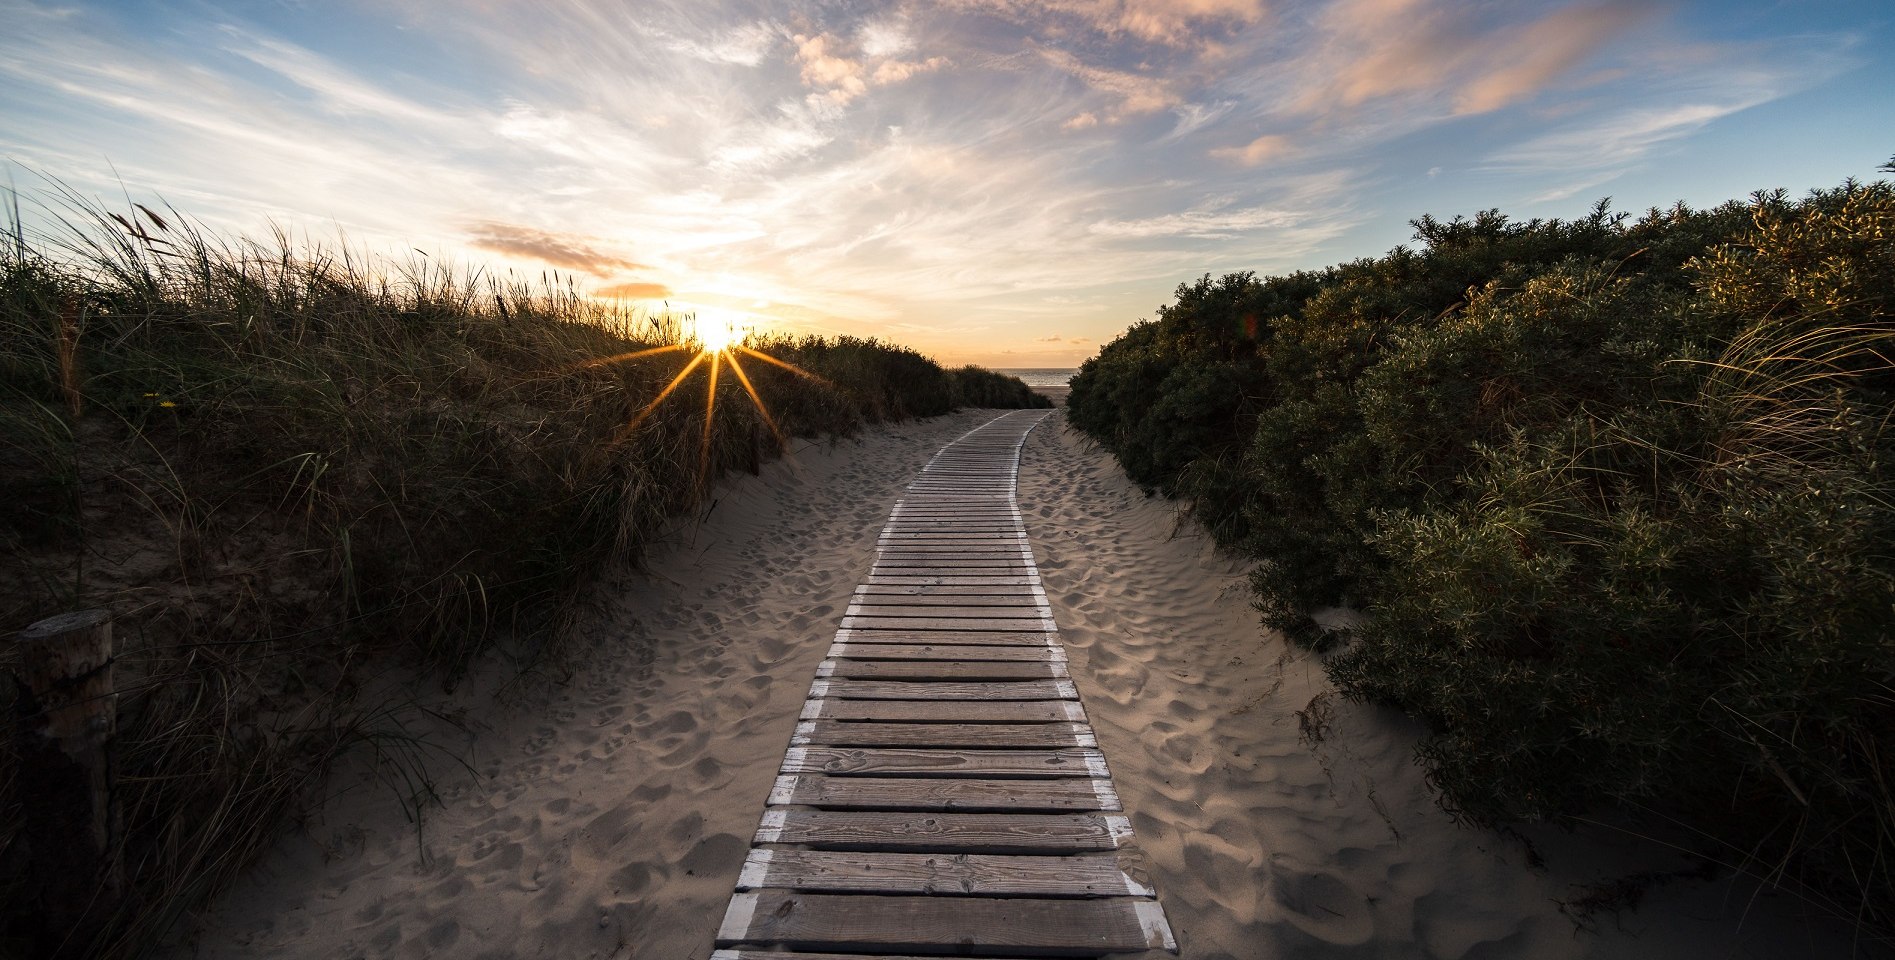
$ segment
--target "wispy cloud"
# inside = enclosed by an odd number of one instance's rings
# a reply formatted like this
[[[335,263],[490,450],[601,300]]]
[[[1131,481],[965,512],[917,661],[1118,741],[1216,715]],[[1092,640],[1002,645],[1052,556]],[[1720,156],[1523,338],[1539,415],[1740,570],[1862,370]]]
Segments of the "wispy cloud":
[[[663,299],[672,296],[672,291],[666,284],[651,282],[625,282],[602,286],[595,289],[593,295],[602,298],[642,299]]]
[[[646,268],[643,264],[599,251],[590,239],[497,222],[482,222],[471,225],[468,232],[468,244],[475,248],[538,261],[553,266],[604,276],[619,271],[636,271]]]
[[[982,10],[1043,27],[1082,27],[1109,37],[1123,37],[1172,46],[1189,46],[1205,43],[1207,39],[1262,20],[1266,10],[1261,0],[948,0],[949,5]]]
[[[1095,223],[1091,227],[1092,232],[1101,236],[1117,238],[1189,237],[1213,239],[1224,239],[1266,229],[1295,227],[1310,218],[1308,212],[1263,207],[1227,208],[1217,201],[1193,210],[1133,220],[1112,220]]]
[[[1660,9],[1641,0],[1597,0],[1541,11],[1525,8],[1514,20],[1496,22],[1470,5],[1434,0],[1344,0],[1331,6],[1320,19],[1317,51],[1301,66],[1309,81],[1295,104],[1305,112],[1324,114],[1390,98],[1444,103],[1456,114],[1489,112],[1532,97]]]

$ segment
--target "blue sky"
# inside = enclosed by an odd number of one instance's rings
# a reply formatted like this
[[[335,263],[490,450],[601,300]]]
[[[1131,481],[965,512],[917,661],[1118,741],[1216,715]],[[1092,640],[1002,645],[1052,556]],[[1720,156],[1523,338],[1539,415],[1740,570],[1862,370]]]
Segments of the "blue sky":
[[[1422,0],[938,0],[904,3],[641,0],[54,4],[0,0],[0,152],[25,192],[42,172],[108,199],[160,197],[221,230],[259,234],[272,222],[394,253],[417,247],[464,263],[569,273],[583,290],[644,299],[738,324],[886,336],[951,361],[1007,366],[1071,365],[1167,300],[1178,282],[1239,269],[1274,273],[1378,254],[1409,239],[1408,219],[1497,208],[1519,217],[1580,215],[1603,195],[1634,211],[1679,200],[1705,206],[1764,188],[1806,189],[1874,175],[1895,150],[1895,10],[1877,3]]]

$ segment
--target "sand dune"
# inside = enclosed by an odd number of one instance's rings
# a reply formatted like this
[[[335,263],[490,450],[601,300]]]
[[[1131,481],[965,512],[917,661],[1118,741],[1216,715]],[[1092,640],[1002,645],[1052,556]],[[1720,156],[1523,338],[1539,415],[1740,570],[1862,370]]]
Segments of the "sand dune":
[[[181,954],[209,957],[424,957],[705,958],[810,680],[897,493],[935,450],[993,413],[973,411],[802,450],[795,461],[729,484],[707,520],[652,555],[649,571],[609,576],[566,685],[492,706],[494,675],[441,706],[465,714],[473,731],[462,744],[480,778],[447,775],[420,835],[385,789],[362,784],[290,838],[213,911]],[[1717,883],[1678,884],[1651,894],[1644,909],[1578,934],[1553,900],[1575,896],[1574,885],[1651,867],[1650,852],[1537,833],[1550,867],[1528,869],[1520,842],[1455,826],[1431,801],[1410,753],[1417,730],[1397,715],[1326,699],[1320,664],[1258,633],[1239,563],[1218,556],[1164,502],[1145,498],[1106,457],[1052,418],[1027,440],[1019,495],[1072,666],[1141,844],[1133,866],[1157,886],[1187,958],[1839,956],[1832,929],[1793,924],[1774,900],[1746,913],[1746,891]]]

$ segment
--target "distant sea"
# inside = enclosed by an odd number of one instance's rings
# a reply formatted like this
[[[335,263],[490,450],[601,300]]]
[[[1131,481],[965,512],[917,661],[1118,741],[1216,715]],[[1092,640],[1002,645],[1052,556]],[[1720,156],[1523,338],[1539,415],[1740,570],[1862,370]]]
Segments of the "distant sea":
[[[1073,368],[996,368],[997,372],[1017,377],[1030,386],[1065,386],[1078,371]]]

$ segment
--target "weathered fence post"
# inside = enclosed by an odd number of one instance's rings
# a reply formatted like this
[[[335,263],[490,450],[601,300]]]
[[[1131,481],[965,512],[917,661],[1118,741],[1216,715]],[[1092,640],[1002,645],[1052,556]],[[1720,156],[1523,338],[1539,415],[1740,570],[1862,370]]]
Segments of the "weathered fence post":
[[[23,824],[19,840],[26,848],[29,894],[34,901],[41,950],[46,955],[75,955],[93,939],[87,925],[97,925],[114,910],[123,891],[119,816],[114,796],[113,769],[116,718],[111,621],[107,610],[90,610],[48,618],[20,631],[16,742],[19,764],[15,779]]]
[[[760,474],[764,457],[764,429],[762,423],[752,421],[749,432],[749,453],[747,466],[748,472],[755,476]]]

